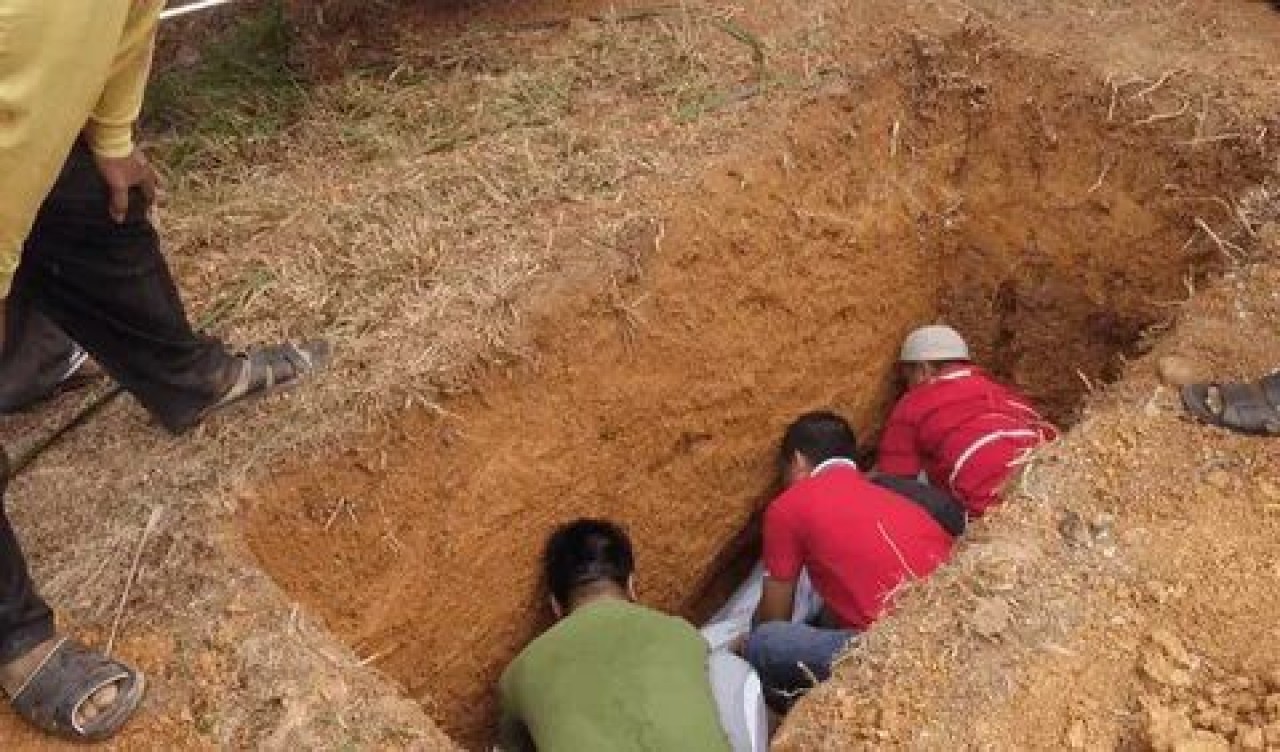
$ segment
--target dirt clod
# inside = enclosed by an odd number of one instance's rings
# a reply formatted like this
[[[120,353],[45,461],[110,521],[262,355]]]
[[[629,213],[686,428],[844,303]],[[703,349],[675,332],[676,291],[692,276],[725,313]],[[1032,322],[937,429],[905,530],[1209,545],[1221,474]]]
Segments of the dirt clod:
[[[1184,688],[1192,685],[1192,679],[1190,673],[1184,669],[1179,668],[1162,653],[1152,651],[1145,654],[1142,660],[1141,669],[1146,677],[1158,684]]]
[[[1152,632],[1151,641],[1175,664],[1185,669],[1194,668],[1195,662],[1194,657],[1188,652],[1183,643],[1175,634],[1167,630],[1162,629]]]
[[[1087,742],[1087,728],[1083,719],[1076,719],[1072,721],[1067,730],[1064,741],[1068,749],[1079,750],[1085,749]]]
[[[1194,729],[1192,722],[1185,714],[1165,707],[1155,702],[1147,707],[1146,730],[1151,747],[1157,752],[1167,752],[1174,749],[1177,744],[1191,735]]]
[[[1204,367],[1189,358],[1176,355],[1161,357],[1156,363],[1157,373],[1162,382],[1170,386],[1178,387],[1204,381],[1206,377]]]
[[[1266,746],[1266,741],[1263,730],[1261,728],[1250,726],[1241,729],[1237,731],[1236,742],[1242,749],[1249,750],[1263,750]]]
[[[1264,731],[1266,742],[1271,745],[1280,746],[1280,719],[1269,724]]]
[[[1268,672],[1264,679],[1267,686],[1272,692],[1280,693],[1280,667],[1279,667]]]
[[[976,633],[987,639],[994,639],[1001,635],[1009,626],[1012,616],[1011,607],[1006,599],[998,597],[988,597],[980,600],[976,606],[971,616],[970,623]]]
[[[1228,491],[1235,484],[1235,478],[1231,473],[1224,469],[1215,467],[1206,472],[1203,479],[1205,484],[1216,491]]]
[[[1172,747],[1172,752],[1230,752],[1231,746],[1228,741],[1220,735],[1198,729],[1189,737],[1180,740]]]

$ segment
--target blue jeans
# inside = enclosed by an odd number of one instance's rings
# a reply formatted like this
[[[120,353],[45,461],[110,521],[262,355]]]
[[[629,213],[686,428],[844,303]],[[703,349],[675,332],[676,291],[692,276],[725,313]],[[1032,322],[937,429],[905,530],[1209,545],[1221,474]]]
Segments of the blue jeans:
[[[799,696],[819,682],[829,678],[833,661],[851,640],[859,634],[851,630],[820,628],[801,623],[776,621],[760,625],[748,636],[743,655],[760,676],[769,705],[780,712],[785,712]]]

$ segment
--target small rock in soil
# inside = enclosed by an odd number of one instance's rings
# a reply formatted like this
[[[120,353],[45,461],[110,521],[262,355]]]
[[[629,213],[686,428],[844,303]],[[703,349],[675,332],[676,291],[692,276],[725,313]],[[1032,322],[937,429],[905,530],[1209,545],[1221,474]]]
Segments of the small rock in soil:
[[[1192,685],[1192,680],[1189,672],[1178,667],[1162,654],[1158,652],[1152,651],[1145,655],[1141,664],[1142,673],[1155,683],[1174,687],[1185,688]]]
[[[1259,479],[1257,482],[1257,489],[1259,494],[1265,502],[1272,502],[1270,503],[1280,502],[1280,486],[1266,479]]]
[[[1237,676],[1231,678],[1229,682],[1231,689],[1238,691],[1250,691],[1253,687],[1254,683],[1252,678],[1245,676]]]
[[[1219,468],[1215,468],[1204,475],[1204,482],[1211,487],[1220,491],[1228,490],[1232,484],[1232,475],[1226,471]]]
[[[1074,719],[1067,730],[1065,742],[1068,749],[1084,749],[1087,743],[1087,730],[1084,721],[1080,719]]]
[[[1239,714],[1246,714],[1254,712],[1258,709],[1260,699],[1249,693],[1242,693],[1233,697],[1229,705],[1231,710]]]
[[[1178,637],[1168,630],[1158,629],[1151,634],[1152,642],[1160,648],[1166,657],[1179,666],[1189,669],[1194,667],[1195,660]]]
[[[1208,731],[1198,730],[1189,737],[1179,741],[1172,748],[1172,752],[1230,752],[1231,747],[1227,740],[1221,736]]]
[[[1263,750],[1266,746],[1266,742],[1262,728],[1257,727],[1246,727],[1239,730],[1235,738],[1236,743],[1243,749],[1248,750]]]
[[[1088,525],[1079,514],[1068,509],[1059,521],[1058,528],[1060,533],[1068,545],[1079,547],[1083,547],[1092,543],[1092,537]]]
[[[1193,734],[1194,728],[1190,719],[1183,713],[1172,710],[1157,703],[1152,703],[1147,706],[1147,718],[1146,729],[1149,743],[1155,752],[1168,752],[1173,749],[1177,743]]]
[[[1264,735],[1268,744],[1276,746],[1280,746],[1280,721],[1275,721],[1268,725],[1264,731]]]
[[[1183,356],[1173,355],[1160,358],[1156,365],[1157,372],[1162,382],[1170,386],[1181,386],[1204,381],[1203,369],[1193,361]]]
[[[980,600],[971,617],[970,622],[974,630],[980,635],[989,639],[997,637],[1007,629],[1012,617],[1010,606],[1004,598],[992,597]]]

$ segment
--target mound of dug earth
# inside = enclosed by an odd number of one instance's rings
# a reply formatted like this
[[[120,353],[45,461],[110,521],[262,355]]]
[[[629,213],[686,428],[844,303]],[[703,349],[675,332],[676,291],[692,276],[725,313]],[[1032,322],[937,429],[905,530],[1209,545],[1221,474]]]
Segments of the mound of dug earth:
[[[1239,749],[1258,750],[1280,747],[1280,671],[1273,671],[1268,675],[1233,675],[1191,653],[1180,639],[1171,632],[1160,630],[1151,635],[1151,646],[1143,651],[1140,667],[1144,677],[1150,681],[1150,693],[1138,699],[1147,716],[1146,733],[1152,748],[1160,752],[1193,749],[1230,749],[1233,741]]]

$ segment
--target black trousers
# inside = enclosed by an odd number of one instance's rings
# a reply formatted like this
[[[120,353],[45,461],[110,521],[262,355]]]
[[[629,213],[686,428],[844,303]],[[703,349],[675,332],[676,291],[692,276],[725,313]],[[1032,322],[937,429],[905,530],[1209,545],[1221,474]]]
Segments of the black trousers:
[[[967,515],[964,507],[946,492],[917,480],[888,475],[878,474],[871,478],[874,483],[916,503],[927,511],[933,519],[953,537],[957,537],[963,534],[967,526]]]
[[[81,346],[164,426],[175,432],[191,427],[203,410],[222,396],[238,374],[239,363],[219,341],[194,333],[162,253],[140,189],[133,192],[126,222],[117,225],[109,215],[108,191],[85,144],[77,143],[43,206],[27,239],[6,309],[6,340],[16,343],[13,349],[6,345],[4,359],[37,357],[22,345],[38,339],[42,358],[57,347],[57,333],[49,334],[49,322]],[[21,367],[0,372],[22,372]]]
[[[78,348],[58,326],[28,304],[19,311],[19,306],[10,303],[3,348],[0,352],[0,413],[15,412],[53,392],[67,375]]]
[[[7,460],[0,453],[0,665],[23,655],[31,649],[54,635],[54,618],[52,612],[38,594],[30,577],[23,554],[7,517],[5,509],[4,495],[8,472]]]

